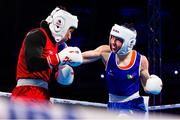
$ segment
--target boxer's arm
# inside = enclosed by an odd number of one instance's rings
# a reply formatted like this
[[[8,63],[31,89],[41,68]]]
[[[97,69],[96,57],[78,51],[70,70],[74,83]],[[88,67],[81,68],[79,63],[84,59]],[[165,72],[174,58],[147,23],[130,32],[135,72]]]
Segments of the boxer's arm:
[[[147,80],[150,76],[149,72],[148,68],[149,70],[149,63],[146,57],[142,55],[141,62],[140,72],[141,82],[144,89],[144,91],[146,91],[145,87]]]
[[[83,62],[84,64],[87,63],[93,62],[99,60],[100,58],[101,60],[103,56],[101,56],[105,53],[110,51],[109,48],[109,46],[107,45],[104,45],[100,46],[93,50],[89,50],[82,53],[83,58]]]
[[[48,63],[46,59],[47,58],[43,58],[41,57],[43,50],[43,49],[46,43],[46,39],[44,35],[41,31],[36,30],[32,32],[27,35],[25,42],[25,60],[27,67],[29,71],[34,71],[45,70],[49,68]]]
[[[156,95],[160,93],[162,89],[162,85],[163,85],[161,78],[160,78],[156,75],[150,75],[148,70],[149,66],[149,64],[147,58],[144,56],[142,56],[141,67],[141,73],[140,73],[142,84],[143,87],[145,92],[147,93]]]

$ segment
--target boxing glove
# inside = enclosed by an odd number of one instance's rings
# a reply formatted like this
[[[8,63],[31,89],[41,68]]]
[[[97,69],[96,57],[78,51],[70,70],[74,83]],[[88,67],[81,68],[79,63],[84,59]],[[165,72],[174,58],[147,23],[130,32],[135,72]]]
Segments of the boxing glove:
[[[147,80],[145,88],[147,93],[150,93],[156,95],[160,93],[162,89],[162,85],[163,85],[162,81],[159,77],[155,75],[151,75],[149,79]]]
[[[60,66],[58,71],[57,74],[57,82],[60,84],[65,85],[69,85],[73,83],[74,77],[74,72],[72,67],[68,65],[62,65],[64,66]]]
[[[83,59],[82,57],[81,50],[77,47],[67,47],[58,53],[53,55],[49,55],[47,58],[48,63],[50,67],[51,68],[55,66],[61,66],[67,64],[74,67],[78,66],[82,63]]]

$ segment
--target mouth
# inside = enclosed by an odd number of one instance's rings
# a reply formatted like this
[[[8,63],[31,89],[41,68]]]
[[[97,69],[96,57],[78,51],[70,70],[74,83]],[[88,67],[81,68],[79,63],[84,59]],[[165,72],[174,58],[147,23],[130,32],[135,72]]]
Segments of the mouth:
[[[115,46],[111,45],[111,48],[112,52],[116,52],[117,48]]]
[[[116,49],[117,49],[116,45],[115,45],[111,43],[111,49],[115,50]]]

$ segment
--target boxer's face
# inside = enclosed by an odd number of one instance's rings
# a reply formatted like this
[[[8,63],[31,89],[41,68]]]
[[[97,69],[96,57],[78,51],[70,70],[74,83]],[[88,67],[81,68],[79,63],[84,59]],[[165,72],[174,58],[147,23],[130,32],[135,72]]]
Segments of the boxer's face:
[[[110,37],[110,47],[112,51],[112,52],[116,52],[122,47],[123,41],[121,38],[116,37],[112,35]]]
[[[64,39],[65,37],[65,41],[67,41],[71,39],[71,36],[73,32],[75,29],[74,28],[70,28],[65,35]]]

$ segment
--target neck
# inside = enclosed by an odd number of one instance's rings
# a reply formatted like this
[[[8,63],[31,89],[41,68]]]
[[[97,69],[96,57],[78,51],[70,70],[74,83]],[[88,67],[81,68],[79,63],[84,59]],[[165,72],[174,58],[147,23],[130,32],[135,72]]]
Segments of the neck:
[[[117,56],[119,60],[123,60],[130,56],[131,56],[132,52],[132,49],[131,51],[124,55],[121,55],[117,54]]]
[[[131,59],[132,53],[132,49],[130,52],[125,55],[118,55],[117,53],[116,58],[117,64],[120,65],[124,66],[128,65]]]

